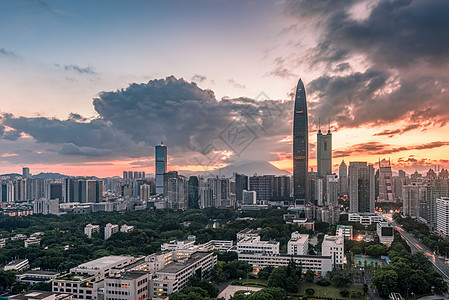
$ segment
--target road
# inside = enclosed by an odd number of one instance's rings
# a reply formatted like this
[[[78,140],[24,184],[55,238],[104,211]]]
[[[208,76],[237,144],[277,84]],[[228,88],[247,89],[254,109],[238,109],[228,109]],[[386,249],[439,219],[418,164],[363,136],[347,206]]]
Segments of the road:
[[[392,218],[388,215],[383,215],[385,220],[387,220],[390,224],[396,228],[396,229],[407,242],[411,248],[412,252],[416,252],[421,251],[425,254],[432,263],[436,271],[441,274],[444,280],[449,284],[449,264],[445,262],[444,257],[435,256],[432,250],[422,243],[411,234],[407,232],[402,228],[396,224]]]

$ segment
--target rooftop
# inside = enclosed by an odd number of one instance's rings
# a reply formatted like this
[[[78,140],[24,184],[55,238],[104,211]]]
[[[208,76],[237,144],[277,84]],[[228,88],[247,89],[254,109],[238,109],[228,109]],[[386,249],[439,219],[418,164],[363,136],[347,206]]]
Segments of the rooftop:
[[[21,299],[25,300],[30,299],[44,299],[48,297],[50,297],[54,295],[56,297],[53,299],[68,299],[72,296],[68,294],[52,293],[54,292],[44,291],[30,291],[28,292],[10,297],[10,299]]]
[[[117,276],[111,276],[107,278],[109,279],[115,279],[130,280],[137,279],[147,274],[149,274],[148,272],[140,271],[128,271],[130,272],[125,272],[120,274]]]
[[[82,269],[87,269],[98,270],[106,267],[111,265],[112,264],[118,264],[125,261],[134,258],[131,256],[106,256],[82,264],[77,267],[77,268]]]
[[[164,268],[157,272],[162,273],[177,273],[187,267],[210,255],[213,255],[209,252],[194,252],[186,262],[178,262],[172,263],[168,265]]]

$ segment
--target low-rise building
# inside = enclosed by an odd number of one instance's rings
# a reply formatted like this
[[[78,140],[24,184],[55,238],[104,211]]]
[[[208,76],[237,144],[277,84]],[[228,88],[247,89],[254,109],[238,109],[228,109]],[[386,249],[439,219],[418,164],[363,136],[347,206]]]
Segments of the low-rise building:
[[[307,255],[308,253],[309,236],[306,234],[300,234],[300,233],[296,231],[291,234],[291,238],[288,243],[287,246],[287,254],[292,255]]]
[[[24,242],[24,247],[26,248],[30,246],[31,245],[40,245],[41,239],[36,237],[31,237],[27,239]]]
[[[27,270],[30,267],[28,259],[17,259],[10,262],[6,265],[5,265],[3,269],[4,271],[13,270],[20,272]]]
[[[156,271],[150,283],[150,297],[165,297],[171,293],[180,291],[188,284],[190,277],[196,274],[201,278],[205,278],[210,272],[216,264],[217,258],[213,253],[207,252],[195,252],[177,260],[177,262],[173,262],[168,264],[163,268],[158,271]]]
[[[32,290],[27,292],[12,296],[7,299],[22,300],[61,300],[74,299],[73,295],[65,293],[57,293],[46,291],[34,290]]]
[[[332,262],[330,256],[303,255],[303,256],[296,255],[276,254],[276,255],[256,253],[243,252],[238,254],[238,258],[239,260],[248,262],[253,268],[256,272],[260,270],[269,266],[276,267],[282,266],[286,266],[293,260],[297,265],[302,267],[302,271],[312,270],[316,274],[321,276],[325,276],[328,272],[332,270]]]
[[[394,228],[387,222],[379,222],[377,225],[377,234],[379,238],[380,243],[389,245],[393,242],[394,238]]]
[[[134,226],[129,226],[125,224],[121,226],[120,229],[121,232],[128,233],[134,230]]]
[[[353,226],[351,225],[337,225],[336,230],[336,235],[340,235],[344,237],[344,239],[348,240],[352,240],[353,238]]]
[[[325,256],[330,256],[332,261],[332,266],[339,265],[343,265],[344,259],[344,237],[342,236],[335,236],[325,235],[322,244],[322,255]]]
[[[32,285],[41,282],[49,282],[59,276],[59,272],[40,270],[30,270],[23,273],[16,275],[16,280],[19,281],[26,282]]]
[[[245,238],[237,242],[237,250],[239,253],[242,252],[261,253],[272,254],[279,254],[279,242],[273,241],[261,241],[259,236],[255,237],[251,237]]]
[[[236,238],[237,236],[237,241],[241,240],[241,239],[253,237],[257,237],[259,236],[261,232],[261,228],[255,229],[245,228],[237,233]]]
[[[186,240],[181,241],[175,240],[170,241],[169,243],[165,243],[161,245],[161,251],[171,251],[178,250],[187,249],[191,247],[195,244],[196,238],[194,235],[189,235]]]
[[[367,226],[372,224],[373,223],[377,223],[383,221],[382,215],[378,215],[373,213],[349,213],[348,216],[348,221],[361,223],[363,225]]]
[[[109,277],[105,279],[104,290],[104,300],[130,299],[135,299],[142,300],[149,299],[149,293],[148,288],[151,277],[149,272],[141,271],[128,271],[130,272],[119,273],[110,275]]]

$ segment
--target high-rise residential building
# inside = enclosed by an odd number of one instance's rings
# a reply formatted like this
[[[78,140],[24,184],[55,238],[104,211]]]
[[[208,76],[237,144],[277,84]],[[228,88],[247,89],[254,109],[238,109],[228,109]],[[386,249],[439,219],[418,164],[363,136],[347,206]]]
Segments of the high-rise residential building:
[[[10,181],[3,181],[5,182],[1,182],[0,187],[1,191],[0,196],[1,194],[1,200],[0,202],[13,202],[14,200],[14,186],[12,182]]]
[[[31,177],[30,170],[28,167],[24,167],[23,166],[22,171],[23,178],[29,178]]]
[[[294,110],[293,135],[293,189],[294,201],[296,206],[305,208],[305,204],[310,201],[308,190],[308,146],[308,118],[306,98],[305,89],[302,80],[300,79],[297,86],[296,91]]]
[[[100,226],[98,225],[87,224],[84,229],[84,234],[88,236],[88,238],[92,238],[92,234],[100,231]]]
[[[139,196],[141,200],[149,200],[151,193],[151,186],[148,184],[141,184],[139,190],[140,188]]]
[[[323,206],[324,204],[324,192],[325,194],[324,187],[324,182],[323,178],[318,178],[320,177],[316,178],[315,179],[314,192],[316,203],[319,206]]]
[[[245,205],[255,205],[256,203],[256,192],[254,191],[250,191],[244,190],[243,193],[243,198],[242,203]]]
[[[448,179],[444,178],[436,178],[428,180],[426,197],[427,196],[428,213],[428,217],[427,221],[433,226],[437,226],[437,212],[438,208],[436,203],[436,199],[442,198],[449,197],[449,184]]]
[[[38,199],[34,200],[33,205],[33,213],[36,214],[45,214],[43,215],[53,214],[58,215],[59,213],[59,200],[57,199],[50,199],[40,198],[42,199]]]
[[[332,135],[329,129],[327,134],[322,134],[321,130],[319,130],[317,136],[317,169],[318,177],[326,178],[326,176],[332,174]]]
[[[189,209],[194,209],[199,207],[199,197],[200,199],[199,190],[199,181],[197,176],[190,176],[188,182],[188,205]]]
[[[123,178],[124,180],[128,179],[128,172],[127,171],[123,171]]]
[[[439,232],[446,236],[449,236],[449,198],[445,197],[441,197],[441,198],[436,199],[437,214],[436,227]]]
[[[412,184],[414,185],[407,185],[403,186],[402,194],[403,206],[403,215],[411,217],[422,217],[427,220],[427,216],[423,216],[420,208],[420,204],[426,203],[427,193],[427,186]]]
[[[168,195],[168,180],[174,178],[178,178],[178,176],[179,176],[177,171],[170,171],[168,172],[163,174],[163,186],[162,195],[163,193],[165,197],[166,196]],[[158,194],[160,193],[155,192]]]
[[[203,184],[200,190],[200,207],[203,208],[213,207],[214,202],[214,198],[213,189],[208,185],[210,184],[206,183],[204,184]]]
[[[112,234],[119,232],[119,225],[109,223],[107,224],[106,225],[104,231],[104,239],[106,240],[110,238]]]
[[[207,181],[207,186],[212,189],[213,193],[213,201],[212,206],[215,207],[227,207],[231,206],[230,189],[230,182],[228,178],[219,178],[218,176],[214,178],[208,178]]]
[[[164,191],[164,175],[167,171],[167,147],[163,145],[162,141],[160,145],[155,147],[155,168],[156,190],[156,194],[162,194]]]
[[[267,201],[271,200],[273,194],[274,180],[275,176],[273,175],[263,175],[261,176],[251,176],[249,179],[249,190],[254,191],[256,191],[257,203],[260,204],[267,204]]]
[[[349,169],[349,197],[350,203],[349,208],[349,212],[354,213],[374,213],[375,207],[375,199],[374,195],[375,191],[374,176],[374,169],[372,165],[367,165],[367,162],[350,162]]]
[[[389,159],[388,161],[379,161],[379,192],[378,201],[383,202],[395,202],[396,198],[393,189],[393,180],[392,171]]]
[[[187,178],[179,174],[176,178],[169,178],[167,182],[167,195],[166,193],[167,200],[167,206],[172,209],[179,210],[187,210],[188,206],[188,183]]]
[[[348,195],[348,169],[346,164],[343,159],[340,165],[339,170],[339,184],[340,194],[344,195]]]
[[[248,176],[242,174],[234,173],[235,186],[235,190],[236,200],[238,203],[242,203],[243,199],[243,190],[248,190],[249,187],[248,182]]]
[[[272,196],[273,200],[287,200],[291,199],[291,177],[289,176],[275,176],[274,179],[273,194]]]
[[[128,179],[133,179],[133,171],[128,171]]]
[[[53,199],[58,199],[61,204],[63,197],[63,186],[62,182],[52,182],[48,184],[49,191],[48,192],[48,197],[46,198]]]
[[[338,205],[338,201],[339,181],[338,176],[334,174],[330,175],[326,175],[326,205],[330,205],[334,206]]]

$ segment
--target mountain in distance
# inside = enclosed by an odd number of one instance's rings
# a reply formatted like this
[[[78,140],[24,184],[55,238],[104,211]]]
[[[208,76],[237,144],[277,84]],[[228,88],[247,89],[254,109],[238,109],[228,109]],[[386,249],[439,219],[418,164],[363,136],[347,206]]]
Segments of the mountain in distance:
[[[53,179],[54,180],[62,179],[67,177],[69,176],[58,173],[40,173],[36,175],[31,176],[34,178]]]
[[[21,177],[22,175],[23,174],[13,173],[7,173],[9,174],[4,174],[0,175],[0,177],[10,177],[12,179],[16,177]]]
[[[282,170],[276,167],[270,163],[265,161],[249,161],[245,162],[238,162],[229,164],[225,167],[221,168],[211,171],[199,172],[195,172],[183,170],[180,170],[179,173],[185,176],[196,175],[202,175],[206,177],[211,176],[216,176],[230,178],[236,173],[243,174],[249,176],[253,176],[254,174],[261,175],[271,175],[282,176],[284,175],[289,176],[291,175],[288,171]]]

